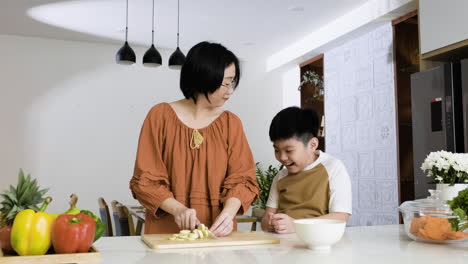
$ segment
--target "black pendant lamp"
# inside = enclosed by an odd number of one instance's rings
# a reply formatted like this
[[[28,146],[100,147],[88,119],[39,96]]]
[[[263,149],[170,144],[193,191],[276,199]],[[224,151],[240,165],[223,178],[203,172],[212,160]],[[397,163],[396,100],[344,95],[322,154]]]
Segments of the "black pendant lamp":
[[[184,63],[185,61],[185,56],[182,52],[179,47],[179,22],[180,4],[180,0],[178,0],[178,7],[177,34],[177,47],[173,54],[170,56],[169,61],[169,68],[174,69],[180,69]]]
[[[162,62],[162,59],[160,54],[157,50],[154,45],[154,0],[153,0],[153,4],[152,21],[152,45],[144,55],[143,58],[143,65],[149,67],[156,67],[161,66]]]
[[[133,50],[129,45],[127,41],[128,33],[128,0],[126,2],[126,27],[125,38],[125,42],[122,48],[120,48],[116,55],[116,62],[119,64],[125,65],[129,65],[134,64],[136,60],[136,56]]]

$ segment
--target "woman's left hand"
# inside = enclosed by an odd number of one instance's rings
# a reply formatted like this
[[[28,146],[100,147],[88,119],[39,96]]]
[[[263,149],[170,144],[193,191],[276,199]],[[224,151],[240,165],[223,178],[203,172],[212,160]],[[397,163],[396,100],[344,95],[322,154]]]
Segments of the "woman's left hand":
[[[233,230],[233,220],[234,216],[227,212],[221,212],[221,214],[217,217],[215,221],[211,227],[210,230],[215,236],[220,237],[226,236],[230,234]]]

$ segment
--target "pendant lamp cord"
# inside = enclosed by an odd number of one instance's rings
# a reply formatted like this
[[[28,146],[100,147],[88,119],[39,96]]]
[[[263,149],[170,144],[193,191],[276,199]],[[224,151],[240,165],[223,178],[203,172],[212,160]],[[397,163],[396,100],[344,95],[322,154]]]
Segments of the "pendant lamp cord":
[[[153,5],[152,20],[152,44],[154,44],[154,0],[153,1]]]
[[[180,4],[180,0],[178,0],[178,13],[177,28],[177,47],[179,47],[179,18],[180,6],[179,8]]]
[[[126,32],[125,39],[127,43],[128,31],[128,0],[126,2]]]

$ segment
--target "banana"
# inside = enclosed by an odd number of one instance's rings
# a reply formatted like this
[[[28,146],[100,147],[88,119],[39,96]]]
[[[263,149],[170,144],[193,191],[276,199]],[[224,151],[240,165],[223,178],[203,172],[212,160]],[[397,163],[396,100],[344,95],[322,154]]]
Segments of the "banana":
[[[167,238],[169,239],[167,240],[185,241],[189,240],[190,241],[203,239],[210,238],[214,238],[216,237],[212,236],[208,229],[204,224],[200,224],[197,228],[192,231],[188,230],[182,230],[177,234],[173,234]]]
[[[70,207],[64,214],[68,214],[75,215],[79,213],[80,213],[81,210],[76,207],[76,205],[78,198],[76,194],[71,194],[70,199],[70,203],[69,201]]]

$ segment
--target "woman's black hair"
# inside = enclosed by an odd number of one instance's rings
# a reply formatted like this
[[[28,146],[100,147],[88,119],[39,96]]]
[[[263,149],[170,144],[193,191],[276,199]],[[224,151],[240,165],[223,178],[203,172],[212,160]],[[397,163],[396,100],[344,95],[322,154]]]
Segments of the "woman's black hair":
[[[208,94],[212,93],[219,89],[223,81],[225,69],[233,63],[235,67],[235,76],[233,80],[233,85],[234,89],[238,86],[240,79],[239,59],[229,50],[220,44],[207,42],[205,41],[197,44],[190,49],[181,70],[180,87],[186,99],[192,99],[196,104],[196,98],[198,94],[204,94],[208,100]]]
[[[314,110],[310,109],[302,109],[298,107],[289,107],[280,111],[273,119],[270,126],[269,133],[270,139],[273,143],[277,140],[283,140],[293,138],[295,138],[302,142],[306,145],[313,137],[317,137],[320,122],[317,114]]]

